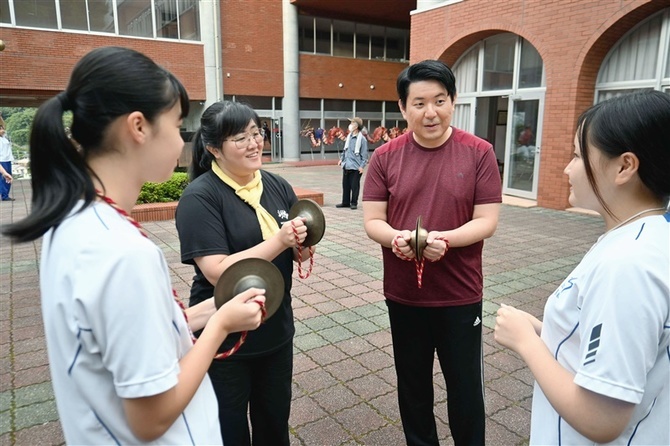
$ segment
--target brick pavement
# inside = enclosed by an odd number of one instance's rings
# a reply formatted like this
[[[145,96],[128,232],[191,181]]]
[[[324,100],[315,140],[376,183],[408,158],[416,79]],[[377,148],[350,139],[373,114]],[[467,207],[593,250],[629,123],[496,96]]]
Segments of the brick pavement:
[[[382,294],[381,254],[379,247],[365,236],[362,226],[362,210],[337,209],[333,206],[340,201],[340,169],[333,165],[293,166],[285,164],[270,164],[265,167],[287,178],[292,185],[324,192],[327,227],[325,237],[318,246],[313,275],[305,281],[295,277],[293,290],[296,327],[292,411],[290,421],[292,445],[404,445],[396,399],[396,385],[388,321]],[[484,256],[485,291],[484,306],[484,339],[487,433],[487,443],[494,445],[528,444],[532,377],[517,356],[500,348],[491,338],[495,312],[500,302],[509,303],[540,317],[546,298],[584,254],[602,230],[601,219],[568,212],[503,205],[497,234],[485,243]],[[39,304],[38,277],[39,242],[18,245],[0,237],[0,445],[63,444],[63,440],[51,386]],[[151,237],[165,253],[176,290],[180,296],[187,297],[193,269],[179,262],[179,246],[173,221],[144,223]],[[26,216],[31,194],[29,181],[16,181],[12,189],[16,201],[0,203],[0,225]],[[447,427],[445,383],[435,362],[435,410],[441,444],[453,444]]]

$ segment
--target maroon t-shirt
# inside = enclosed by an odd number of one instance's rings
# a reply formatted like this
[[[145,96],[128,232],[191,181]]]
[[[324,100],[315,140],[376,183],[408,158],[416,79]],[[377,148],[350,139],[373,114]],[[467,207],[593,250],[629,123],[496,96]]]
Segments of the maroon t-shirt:
[[[458,228],[472,219],[474,205],[502,202],[501,180],[495,155],[491,144],[471,134],[452,127],[452,134],[444,144],[436,148],[428,149],[416,144],[411,131],[394,139],[375,150],[370,160],[363,191],[363,201],[380,201],[388,203],[387,220],[391,227],[400,230],[415,230],[418,215],[422,217],[422,226],[428,231],[443,231]],[[483,293],[482,258],[483,240],[467,247],[451,248],[439,262],[426,261],[423,273],[422,288],[418,288],[415,264],[398,258],[389,248],[382,248],[384,265],[384,291],[386,298],[407,305],[428,307],[466,305],[481,301]]]

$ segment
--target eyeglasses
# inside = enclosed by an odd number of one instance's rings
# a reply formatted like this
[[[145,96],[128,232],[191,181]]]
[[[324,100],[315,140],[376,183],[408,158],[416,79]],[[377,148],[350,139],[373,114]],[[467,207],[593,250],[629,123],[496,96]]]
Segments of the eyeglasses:
[[[258,144],[263,143],[264,137],[262,131],[257,131],[252,134],[242,134],[228,139],[229,141],[233,141],[238,149],[247,149],[251,144],[252,138]]]

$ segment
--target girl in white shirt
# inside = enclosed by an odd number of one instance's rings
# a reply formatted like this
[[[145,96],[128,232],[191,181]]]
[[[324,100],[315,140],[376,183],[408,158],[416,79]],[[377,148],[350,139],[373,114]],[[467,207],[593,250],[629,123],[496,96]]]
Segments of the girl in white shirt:
[[[41,301],[52,381],[63,431],[67,444],[221,444],[216,397],[206,372],[218,348],[229,333],[257,328],[261,321],[265,291],[251,288],[216,310],[212,297],[184,312],[173,296],[168,266],[161,251],[129,215],[144,183],[168,180],[184,145],[179,131],[189,106],[186,90],[174,76],[142,54],[126,48],[105,47],[92,50],[75,65],[67,89],[41,106],[34,119],[30,141],[33,192],[31,213],[23,220],[1,228],[16,241],[31,241],[43,236],[40,272]],[[63,112],[70,110],[74,116],[71,130],[63,127]],[[193,345],[191,331],[204,328],[199,340]]]
[[[667,209],[670,193],[670,96],[657,91],[648,91],[617,97],[594,106],[580,116],[574,143],[574,157],[565,169],[570,185],[569,204],[597,211],[604,219],[607,230],[596,242],[576,268],[546,302],[543,323],[526,312],[504,305],[498,310],[494,338],[501,344],[517,352],[528,365],[536,380],[531,417],[531,444],[563,444],[570,445],[604,443],[651,445],[670,444],[670,251],[670,214]]]

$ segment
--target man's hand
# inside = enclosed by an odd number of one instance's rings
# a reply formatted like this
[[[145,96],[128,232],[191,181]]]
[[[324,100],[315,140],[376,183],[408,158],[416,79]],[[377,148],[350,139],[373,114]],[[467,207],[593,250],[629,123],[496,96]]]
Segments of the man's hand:
[[[394,237],[391,243],[392,250],[396,256],[404,260],[409,260],[414,259],[416,255],[409,243],[411,239],[411,232],[408,230],[404,230],[397,233]]]
[[[423,251],[423,257],[428,260],[432,262],[440,260],[446,253],[448,249],[448,242],[444,239],[441,238],[440,232],[436,231],[432,231],[427,234],[426,242],[427,244]]]

